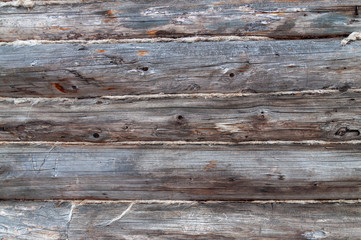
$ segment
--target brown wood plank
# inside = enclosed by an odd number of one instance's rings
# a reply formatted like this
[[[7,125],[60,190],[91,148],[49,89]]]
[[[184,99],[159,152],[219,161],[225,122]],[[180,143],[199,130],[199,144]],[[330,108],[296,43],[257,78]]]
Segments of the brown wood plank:
[[[296,199],[359,199],[361,195],[361,153],[359,144],[292,145],[246,145],[236,146],[204,145],[173,145],[93,145],[92,146],[55,144],[10,144],[2,145],[0,149],[0,199],[76,199],[146,199],[203,200]]]
[[[101,98],[87,99],[59,99],[45,98],[41,99],[13,98],[2,98],[0,102],[0,141],[42,141],[99,142],[150,141],[223,141],[230,142],[278,140],[287,141],[319,140],[332,141],[360,140],[361,121],[360,92],[350,91],[341,93],[337,91],[329,93],[275,95],[259,94],[252,94],[247,96],[213,97],[208,98],[195,96],[177,97],[146,98],[118,100]]]
[[[175,37],[207,35],[248,35],[265,36],[275,38],[316,38],[338,36],[343,36],[360,29],[361,23],[356,7],[361,5],[360,1],[272,1],[235,1],[231,0],[175,1],[164,0],[160,1],[103,1],[68,1],[60,1],[61,4],[49,4],[49,1],[33,1],[35,5],[31,4],[20,4],[19,8],[5,6],[14,4],[5,3],[0,9],[0,41],[7,41],[35,39],[57,40],[64,39],[109,39],[156,37]]]
[[[359,225],[361,218],[361,206],[359,202],[351,203],[315,203],[311,204],[267,203],[262,204],[239,202],[169,202],[154,203],[138,202],[112,202],[94,203],[86,202],[81,204],[68,202],[1,202],[0,206],[2,227],[0,231],[0,236],[6,239],[121,239],[231,239],[304,239],[308,240],[323,239],[359,239],[361,232]]]
[[[343,91],[349,88],[361,88],[361,42],[355,42],[345,47],[341,47],[341,39],[327,40],[260,41],[240,42],[206,42],[184,43],[175,42],[161,43],[99,44],[49,44],[30,46],[0,46],[0,96],[21,97],[29,96],[34,97],[89,97],[109,95],[147,94],[168,93],[217,93],[246,92],[265,92],[320,89],[339,89]]]

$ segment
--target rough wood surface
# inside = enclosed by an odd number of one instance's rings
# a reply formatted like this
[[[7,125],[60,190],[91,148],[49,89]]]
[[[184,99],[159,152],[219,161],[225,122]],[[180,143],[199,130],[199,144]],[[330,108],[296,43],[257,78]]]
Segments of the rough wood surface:
[[[361,232],[359,225],[361,221],[361,203],[316,203],[310,204],[266,203],[262,204],[239,202],[189,202],[139,203],[125,202],[85,203],[79,204],[68,202],[1,202],[0,205],[1,219],[0,237],[5,239],[130,239],[217,239],[304,239],[308,240],[325,239],[350,239],[348,240],[359,239]]]
[[[0,141],[36,141],[105,142],[142,141],[223,141],[229,142],[283,140],[288,141],[316,140],[335,141],[360,140],[361,120],[360,93],[351,91],[340,93],[334,93],[275,95],[259,94],[237,97],[216,97],[208,98],[193,96],[184,98],[176,97],[167,97],[156,99],[131,99],[119,100],[99,98],[89,99],[50,99],[2,98],[0,102]]]
[[[57,240],[62,239],[66,240],[66,232],[69,213],[71,209],[71,203],[41,202],[19,202],[13,201],[11,202],[0,202],[0,239],[8,240],[19,239],[26,240],[31,239],[35,240],[44,239],[52,239]]]
[[[27,96],[38,97],[89,97],[109,95],[147,94],[168,93],[199,93],[264,92],[334,88],[344,90],[361,87],[361,42],[355,42],[347,46],[341,47],[341,39],[327,40],[260,41],[240,42],[206,42],[184,43],[175,42],[163,43],[98,44],[48,44],[32,46],[0,46],[0,96],[21,97]]]
[[[301,145],[253,145],[231,146],[196,146],[192,145],[178,146],[150,146],[94,145],[90,146],[55,144],[32,145],[10,144],[2,145],[0,149],[0,199],[135,199],[213,200],[268,199],[356,199],[361,198],[361,153],[358,145],[331,144],[315,146]]]
[[[361,239],[361,197],[361,107],[361,42],[355,42],[341,47],[341,37],[361,29],[360,1],[260,0],[145,1],[141,0],[43,0],[0,0],[0,239],[276,239]],[[13,200],[41,200],[27,202]],[[239,200],[260,200],[251,202]]]
[[[361,23],[356,7],[361,5],[360,1],[270,1],[234,1],[230,0],[176,1],[163,0],[161,1],[107,1],[103,2],[95,1],[68,1],[59,1],[63,4],[52,4],[48,5],[50,1],[35,1],[35,6],[22,4],[18,8],[12,7],[0,7],[0,41],[8,41],[34,39],[48,39],[52,40],[67,39],[107,39],[155,37],[178,37],[200,35],[251,35],[266,36],[274,38],[313,38],[343,36],[360,29]]]

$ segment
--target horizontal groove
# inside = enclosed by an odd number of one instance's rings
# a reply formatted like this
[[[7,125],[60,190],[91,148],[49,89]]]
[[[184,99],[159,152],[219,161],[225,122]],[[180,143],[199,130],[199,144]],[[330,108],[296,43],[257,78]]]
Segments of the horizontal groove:
[[[100,3],[104,2],[103,0],[8,0],[6,1],[0,2],[0,7],[17,7],[32,8],[37,5],[39,6],[50,5],[62,5],[79,4]],[[346,1],[342,4],[346,6],[352,5],[356,5],[358,4],[351,1],[353,0],[349,1]],[[272,3],[276,3],[274,4],[285,2],[284,0],[283,1],[279,0],[272,0],[267,2]],[[248,4],[256,3],[260,2],[255,0],[251,1],[250,0],[248,1],[244,1],[244,4]],[[303,0],[309,5],[312,5],[312,1],[307,1]],[[336,3],[339,1],[335,0],[331,0],[330,3]],[[106,1],[105,2],[114,2],[114,0],[108,1],[110,0]],[[289,1],[290,3],[294,2],[298,2],[296,1]],[[301,3],[304,1],[297,1]],[[314,2],[318,2],[320,1],[316,1]]]
[[[344,45],[353,40],[349,40],[350,35],[346,34],[341,34],[339,35],[309,36],[289,36],[285,37],[279,36],[272,36],[268,37],[262,36],[243,36],[229,35],[207,36],[199,36],[177,37],[165,37],[143,38],[135,38],[113,39],[87,40],[76,39],[70,40],[19,40],[8,42],[0,42],[0,46],[30,46],[50,44],[88,44],[86,45],[96,44],[139,43],[165,43],[172,42],[183,43],[206,42],[236,42],[259,41],[272,41],[277,40],[281,41],[304,40],[336,39],[345,38],[339,44]]]
[[[36,5],[42,6],[47,5],[59,5],[70,4],[89,3],[94,3],[103,2],[99,0],[60,0],[56,1],[48,0],[50,1],[44,0],[11,0],[13,1],[8,1],[0,2],[0,7],[17,7],[32,8]]]
[[[249,41],[269,41],[274,39],[268,37],[254,36],[195,36],[191,37],[167,38],[166,37],[152,38],[142,38],[120,39],[113,39],[91,40],[18,40],[10,42],[0,42],[0,46],[31,46],[45,44],[105,44],[128,43],[147,43],[170,42],[182,42],[186,43],[199,42],[210,42],[233,41],[238,41],[242,42]]]
[[[250,141],[236,142],[214,141],[134,141],[112,142],[79,142],[41,141],[0,141],[0,145],[54,145],[52,146],[61,145],[68,145],[77,146],[81,145],[86,146],[111,146],[144,145],[144,146],[151,145],[164,145],[168,146],[177,145],[200,145],[217,146],[215,145],[224,146],[222,145],[228,146],[255,145],[361,145],[361,140],[335,141],[313,140],[291,141],[284,141],[276,140],[274,141]]]
[[[319,90],[311,90],[289,91],[281,91],[265,93],[240,92],[232,93],[201,93],[179,94],[158,94],[136,95],[112,96],[105,96],[99,97],[104,99],[121,100],[132,99],[133,100],[164,98],[206,98],[204,99],[213,98],[230,98],[237,97],[260,96],[276,96],[304,94],[322,94],[337,93],[341,92],[337,89],[321,89]],[[361,92],[361,88],[356,88],[352,89],[348,89],[348,92],[359,93]]]
[[[263,96],[276,96],[299,95],[297,94],[306,95],[318,95],[327,94],[340,93],[340,90],[336,89],[321,89],[319,90],[311,90],[289,91],[284,91],[256,93],[249,92],[221,93],[191,93],[187,94],[183,93],[175,94],[165,94],[161,93],[157,94],[130,95],[114,96],[85,97],[74,98],[58,97],[25,97],[27,98],[19,97],[0,97],[0,101],[13,102],[14,104],[18,104],[28,102],[35,104],[42,102],[51,101],[74,101],[80,99],[97,99],[120,100],[143,100],[156,99],[179,98],[183,99],[188,98],[205,98],[203,99],[219,98],[224,99],[238,97]],[[356,88],[352,89],[348,89],[347,92],[356,93],[361,93],[361,88]]]
[[[324,203],[333,204],[341,203],[344,204],[357,204],[361,203],[361,199],[349,200],[344,199],[334,200],[239,200],[180,200],[65,200],[59,199],[61,200],[0,200],[0,201],[10,201],[33,202],[69,202],[74,205],[97,204],[105,204],[122,203],[145,204],[183,204],[181,203],[188,204],[195,204],[200,202],[203,203],[221,203],[225,202],[245,204],[326,204]]]

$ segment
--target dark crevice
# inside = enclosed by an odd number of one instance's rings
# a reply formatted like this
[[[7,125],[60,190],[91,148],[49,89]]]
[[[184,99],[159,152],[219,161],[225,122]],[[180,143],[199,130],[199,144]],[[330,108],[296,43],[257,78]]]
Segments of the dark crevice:
[[[348,32],[350,33],[338,34],[319,35],[311,35],[293,36],[284,36],[280,33],[279,35],[271,36],[266,36],[268,37],[277,40],[304,40],[308,39],[309,40],[316,39],[320,39],[339,38],[344,38],[348,36],[353,32]]]

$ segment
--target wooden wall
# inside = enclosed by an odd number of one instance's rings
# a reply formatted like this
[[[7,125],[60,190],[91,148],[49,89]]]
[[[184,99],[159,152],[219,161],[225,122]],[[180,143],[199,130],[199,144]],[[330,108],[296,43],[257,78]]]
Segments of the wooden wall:
[[[361,239],[361,65],[361,41],[354,41],[342,46],[341,41],[351,33],[361,31],[360,0],[314,0],[244,0],[156,1],[124,0],[0,0],[0,239],[309,239]]]

